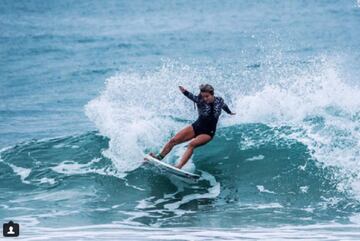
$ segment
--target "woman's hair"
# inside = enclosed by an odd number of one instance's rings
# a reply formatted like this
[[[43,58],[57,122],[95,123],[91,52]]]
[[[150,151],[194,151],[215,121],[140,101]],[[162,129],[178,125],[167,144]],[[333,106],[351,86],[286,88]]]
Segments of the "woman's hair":
[[[206,92],[212,95],[214,95],[214,88],[209,84],[202,84],[198,87],[200,88],[200,92]]]

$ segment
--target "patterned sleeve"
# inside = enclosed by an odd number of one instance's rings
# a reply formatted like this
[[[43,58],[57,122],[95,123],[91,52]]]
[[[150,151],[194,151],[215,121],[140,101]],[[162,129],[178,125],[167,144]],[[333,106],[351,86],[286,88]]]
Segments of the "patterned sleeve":
[[[232,112],[229,108],[227,104],[225,103],[224,102],[222,98],[222,108],[226,113],[231,114]]]
[[[185,95],[185,96],[196,103],[200,102],[199,101],[199,97],[197,96],[196,96],[190,92],[186,90],[182,93]]]

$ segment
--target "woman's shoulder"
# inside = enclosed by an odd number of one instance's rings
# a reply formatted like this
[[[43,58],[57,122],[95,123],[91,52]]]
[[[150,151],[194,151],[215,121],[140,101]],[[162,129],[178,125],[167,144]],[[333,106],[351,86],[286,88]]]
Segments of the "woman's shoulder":
[[[225,101],[224,100],[221,96],[215,96],[215,99],[221,102]]]

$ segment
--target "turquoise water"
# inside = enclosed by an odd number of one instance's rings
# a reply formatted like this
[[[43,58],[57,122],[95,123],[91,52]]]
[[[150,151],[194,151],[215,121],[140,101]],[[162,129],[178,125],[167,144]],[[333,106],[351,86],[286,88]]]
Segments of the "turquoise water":
[[[343,1],[89,1],[0,1],[0,193],[0,219],[4,222],[11,220],[20,223],[22,239],[64,240],[91,239],[166,240],[257,239],[360,239],[360,89],[359,85],[360,43],[360,6],[358,1]],[[161,175],[142,163],[143,153],[159,150],[171,136],[196,118],[194,107],[176,88],[180,84],[195,93],[200,83],[211,83],[237,116],[222,115],[213,141],[197,150],[186,168],[202,175],[198,184],[186,184]],[[165,161],[174,161],[183,153],[185,146],[180,144]]]

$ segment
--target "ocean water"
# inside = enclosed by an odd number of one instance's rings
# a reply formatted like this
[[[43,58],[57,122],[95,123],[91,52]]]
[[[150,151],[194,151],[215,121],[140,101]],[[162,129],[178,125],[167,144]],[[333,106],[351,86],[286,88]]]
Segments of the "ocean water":
[[[12,220],[20,224],[20,240],[210,240],[267,239],[360,240],[360,1],[321,1],[114,1],[21,1],[1,0],[0,5],[0,219],[3,223]],[[196,94],[201,83],[214,84],[216,94],[223,97],[236,116],[222,115],[213,141],[197,150],[186,168],[202,175],[197,184],[190,184],[170,179],[142,164],[142,156],[149,151],[158,151],[173,134],[193,121],[198,116],[192,105],[177,89],[180,84]],[[186,145],[178,145],[165,161],[175,161],[182,153]]]

